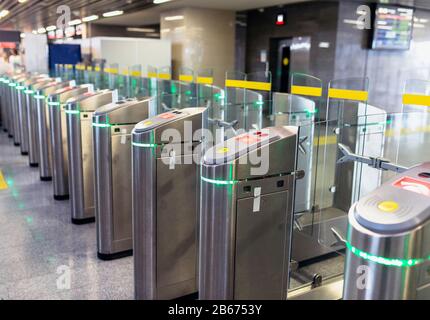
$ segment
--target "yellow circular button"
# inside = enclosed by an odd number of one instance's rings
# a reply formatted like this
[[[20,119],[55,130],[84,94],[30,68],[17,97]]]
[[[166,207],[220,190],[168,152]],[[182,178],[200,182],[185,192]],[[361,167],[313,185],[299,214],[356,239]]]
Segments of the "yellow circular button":
[[[230,149],[225,147],[223,148],[219,148],[217,151],[218,154],[223,154],[228,152],[229,150]]]
[[[399,206],[400,205],[396,202],[392,201],[383,201],[378,204],[378,209],[385,212],[394,212],[398,210]]]

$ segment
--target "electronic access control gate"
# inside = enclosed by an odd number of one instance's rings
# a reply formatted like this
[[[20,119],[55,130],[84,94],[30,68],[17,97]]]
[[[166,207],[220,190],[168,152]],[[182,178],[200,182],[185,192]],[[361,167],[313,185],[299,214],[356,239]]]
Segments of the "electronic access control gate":
[[[375,190],[361,199],[351,207],[348,217],[348,235],[346,241],[347,252],[345,263],[345,274],[343,298],[350,300],[389,300],[412,299],[430,299],[430,182],[430,163],[426,163],[407,170],[391,179]]]
[[[70,82],[60,82],[54,81],[39,89],[36,89],[33,96],[36,112],[36,142],[38,146],[39,154],[39,167],[40,179],[43,181],[48,181],[52,180],[52,164],[51,147],[50,132],[49,113],[46,98],[58,90],[68,86]]]
[[[202,164],[199,267],[199,298],[204,300],[225,299],[232,300],[283,299],[287,298],[293,217],[293,206],[295,186],[299,131],[296,126],[268,127],[260,131],[252,131],[239,135],[213,147],[206,152]],[[256,161],[261,154],[261,163]]]
[[[75,224],[82,224],[94,222],[95,218],[94,183],[94,173],[92,123],[92,116],[96,109],[112,102],[113,96],[113,91],[107,90],[93,92],[87,92],[79,96],[70,98],[67,102],[65,106],[67,137],[69,172],[71,207],[71,221]]]
[[[131,132],[137,123],[157,113],[156,98],[142,98],[140,99],[128,99],[109,104],[97,109],[93,117],[94,157],[95,183],[95,199],[98,257],[103,260],[110,260],[132,255],[132,200],[131,147]]]
[[[89,85],[82,85],[78,87],[67,87],[58,90],[49,96],[47,103],[49,111],[49,120],[52,158],[53,180],[53,191],[54,199],[59,200],[64,200],[69,198],[68,165],[67,133],[66,128],[66,118],[63,106],[69,98],[75,97],[83,94],[89,91]]]
[[[201,144],[201,137],[194,137],[194,133],[202,127],[202,119],[205,108],[186,108],[179,110],[173,110],[148,119],[137,124],[133,131],[132,138],[133,212],[133,241],[135,298],[148,300],[157,299],[173,299],[197,292],[197,272],[199,183],[198,164],[195,159]],[[169,132],[175,135],[174,139],[169,139]]]

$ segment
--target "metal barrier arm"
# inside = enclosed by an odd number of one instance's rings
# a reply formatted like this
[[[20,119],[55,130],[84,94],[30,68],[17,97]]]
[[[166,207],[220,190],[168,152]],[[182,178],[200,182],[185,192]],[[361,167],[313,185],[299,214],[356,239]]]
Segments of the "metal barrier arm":
[[[410,168],[391,163],[389,160],[383,158],[373,157],[368,157],[355,154],[352,151],[349,147],[343,144],[339,143],[338,146],[344,156],[337,161],[337,163],[358,162],[366,164],[373,168],[380,170],[388,171],[392,171],[398,173],[404,172]]]

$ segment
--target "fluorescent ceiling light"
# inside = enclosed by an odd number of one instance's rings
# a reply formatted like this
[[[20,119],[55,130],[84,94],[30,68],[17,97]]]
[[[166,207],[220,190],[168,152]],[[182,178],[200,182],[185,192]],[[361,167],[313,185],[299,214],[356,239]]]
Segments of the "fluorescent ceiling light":
[[[46,33],[46,29],[42,27],[43,28],[40,28],[36,31],[40,34]]]
[[[29,0],[18,0],[18,3],[25,3]]]
[[[10,12],[9,10],[3,9],[5,10],[1,10],[0,13],[0,19],[8,15]]]
[[[83,22],[79,19],[77,19],[73,20],[69,21],[68,25],[69,24],[71,26],[80,24]]]
[[[33,34],[37,34],[37,30],[33,30],[32,32]]]
[[[82,18],[83,23],[84,22],[88,22],[93,21],[99,19],[99,16],[97,15],[93,15],[86,17]]]
[[[128,26],[127,31],[132,32],[146,32],[144,33],[156,32],[156,29],[150,28],[141,28],[133,27],[129,27]]]
[[[125,12],[121,10],[117,10],[115,11],[114,11],[103,13],[103,17],[111,17],[121,15]]]
[[[154,5],[155,4],[159,4],[169,2],[172,0],[153,0]]]
[[[175,16],[171,16],[165,17],[166,22],[167,21],[171,21],[182,20],[184,19],[184,16],[182,15],[179,15]]]
[[[56,30],[57,27],[55,25],[51,25],[51,26],[46,27],[46,31],[52,31]]]

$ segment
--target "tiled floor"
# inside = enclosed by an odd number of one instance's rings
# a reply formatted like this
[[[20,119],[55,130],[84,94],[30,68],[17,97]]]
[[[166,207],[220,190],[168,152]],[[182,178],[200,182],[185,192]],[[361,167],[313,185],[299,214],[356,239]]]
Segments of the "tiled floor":
[[[9,186],[8,190],[0,190],[0,299],[133,299],[133,261],[131,257],[107,262],[98,260],[96,256],[96,224],[77,226],[70,223],[69,201],[55,201],[52,196],[52,182],[40,182],[38,168],[29,168],[27,157],[21,156],[19,147],[15,147],[5,132],[0,132],[0,168]]]

